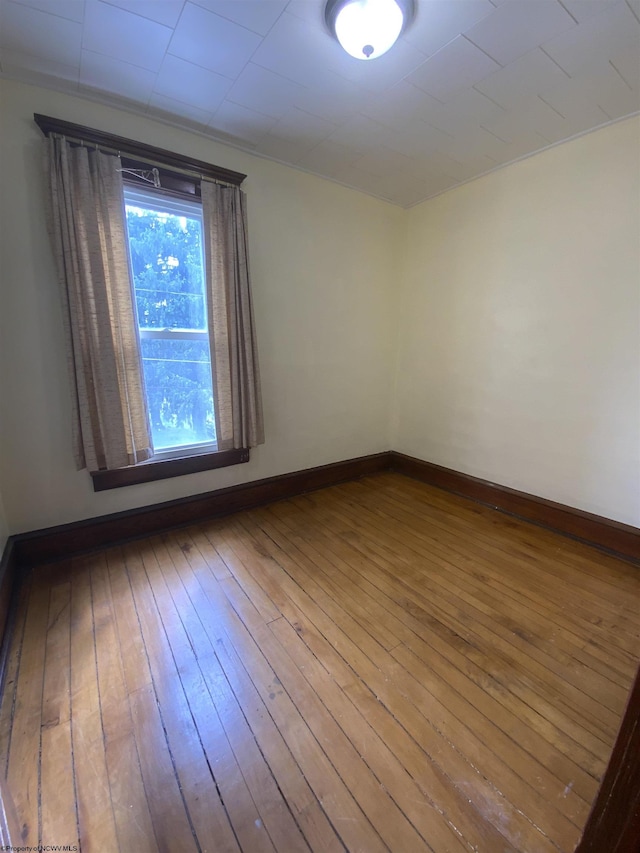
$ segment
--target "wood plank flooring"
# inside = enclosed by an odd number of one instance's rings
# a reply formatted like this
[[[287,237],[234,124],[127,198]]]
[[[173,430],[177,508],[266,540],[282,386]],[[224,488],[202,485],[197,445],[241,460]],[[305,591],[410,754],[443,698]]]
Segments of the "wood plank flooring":
[[[640,655],[640,571],[633,566],[556,535],[398,475],[385,473],[244,513],[36,570],[23,590],[0,710],[0,772],[20,823],[15,845],[74,845],[83,851],[138,853],[361,851],[456,853],[570,853],[578,841],[609,756]]]

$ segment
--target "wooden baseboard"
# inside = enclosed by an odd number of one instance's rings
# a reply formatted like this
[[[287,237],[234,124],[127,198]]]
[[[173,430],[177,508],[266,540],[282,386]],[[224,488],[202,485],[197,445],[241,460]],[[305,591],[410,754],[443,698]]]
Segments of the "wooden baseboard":
[[[13,536],[10,540],[11,565],[28,568],[90,550],[243,510],[389,469],[457,494],[632,560],[640,560],[640,530],[614,521],[392,451],[353,459],[255,481],[176,500]],[[2,619],[3,575],[0,575],[0,624]]]
[[[28,568],[113,544],[162,532],[169,529],[199,522],[297,495],[386,470],[389,466],[389,452],[384,452],[225,488],[194,496],[17,535],[13,539],[18,564]]]
[[[561,504],[519,491],[392,451],[390,455],[390,468],[399,473],[457,494],[579,540],[635,561],[640,560],[640,529]]]
[[[3,690],[6,665],[11,637],[13,632],[13,624],[17,607],[17,601],[21,577],[18,565],[14,537],[10,537],[7,542],[0,561],[0,697]]]

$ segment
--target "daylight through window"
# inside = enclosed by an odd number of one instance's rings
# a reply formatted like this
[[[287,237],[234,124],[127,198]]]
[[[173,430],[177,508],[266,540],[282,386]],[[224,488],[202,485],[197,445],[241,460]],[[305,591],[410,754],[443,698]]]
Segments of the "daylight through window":
[[[144,380],[155,456],[169,457],[187,452],[209,451],[216,439],[205,285],[202,230],[202,207],[198,200],[185,200],[126,185],[124,189],[131,269],[134,287]]]

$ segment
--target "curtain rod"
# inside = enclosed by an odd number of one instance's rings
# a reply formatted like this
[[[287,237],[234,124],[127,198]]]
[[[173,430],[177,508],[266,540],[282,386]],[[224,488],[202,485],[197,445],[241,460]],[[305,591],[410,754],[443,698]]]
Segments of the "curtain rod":
[[[220,167],[192,158],[102,131],[34,113],[34,120],[42,132],[47,136],[64,137],[77,144],[94,147],[98,150],[139,161],[193,178],[197,178],[231,186],[240,186],[246,177],[245,174]]]
[[[217,178],[212,178],[195,171],[175,166],[169,166],[159,161],[137,155],[133,156],[128,152],[105,145],[70,136],[66,134],[52,132],[46,135],[52,138],[64,139],[88,149],[115,155],[125,160],[133,160],[153,167],[152,171],[158,171],[158,167],[169,172],[225,186],[233,186],[237,184]],[[124,168],[118,171],[127,172],[137,171],[128,168]],[[151,179],[150,183],[159,186]]]

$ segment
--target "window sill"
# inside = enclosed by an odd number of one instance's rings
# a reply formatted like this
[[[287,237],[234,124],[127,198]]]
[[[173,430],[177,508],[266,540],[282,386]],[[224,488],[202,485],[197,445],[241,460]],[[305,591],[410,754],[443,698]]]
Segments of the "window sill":
[[[138,465],[112,470],[91,471],[94,492],[148,482],[249,462],[249,448],[244,448],[182,457],[157,461],[152,460]]]

